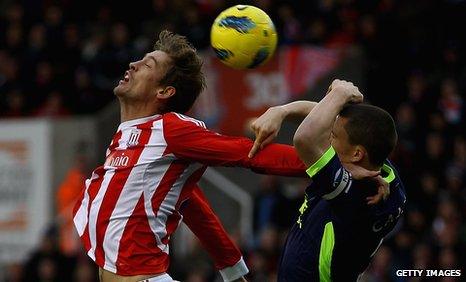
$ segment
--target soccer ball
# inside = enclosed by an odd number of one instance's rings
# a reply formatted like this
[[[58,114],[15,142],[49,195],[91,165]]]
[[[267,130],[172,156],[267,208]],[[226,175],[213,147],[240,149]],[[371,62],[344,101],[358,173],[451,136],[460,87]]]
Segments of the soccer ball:
[[[211,29],[211,44],[218,58],[226,65],[238,69],[250,69],[262,65],[271,58],[276,48],[277,42],[277,34],[273,23],[269,16],[263,11],[256,7],[248,5],[237,5],[224,10],[215,20]]]

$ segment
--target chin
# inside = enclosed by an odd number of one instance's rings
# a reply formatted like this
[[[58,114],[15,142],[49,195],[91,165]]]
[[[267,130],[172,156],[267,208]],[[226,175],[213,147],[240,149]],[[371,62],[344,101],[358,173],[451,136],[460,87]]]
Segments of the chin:
[[[119,85],[117,85],[114,89],[113,91],[115,95],[119,97],[124,96],[125,91],[123,89],[122,90],[120,85]]]

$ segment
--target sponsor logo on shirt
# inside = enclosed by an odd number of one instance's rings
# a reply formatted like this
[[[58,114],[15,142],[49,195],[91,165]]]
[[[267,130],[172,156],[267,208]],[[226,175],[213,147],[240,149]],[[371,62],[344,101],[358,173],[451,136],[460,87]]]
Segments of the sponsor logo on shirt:
[[[132,163],[131,161],[132,153],[129,151],[124,150],[126,151],[115,151],[109,154],[105,162],[105,167],[113,167],[117,168],[126,167]]]

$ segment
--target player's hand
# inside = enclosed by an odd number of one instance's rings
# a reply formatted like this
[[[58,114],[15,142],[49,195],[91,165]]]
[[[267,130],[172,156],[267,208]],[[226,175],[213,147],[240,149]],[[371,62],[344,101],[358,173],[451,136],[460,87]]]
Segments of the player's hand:
[[[371,170],[366,169],[358,165],[352,164],[353,163],[348,163],[344,162],[346,163],[342,163],[343,167],[351,173],[352,178],[357,180],[359,179],[376,177],[380,175],[380,170],[373,171]]]
[[[335,79],[330,86],[327,93],[329,94],[333,94],[343,96],[346,100],[346,102],[351,103],[359,103],[363,102],[363,96],[359,90],[357,86],[356,86],[351,82],[343,80]]]
[[[350,172],[353,179],[373,178],[377,184],[378,192],[376,195],[372,196],[366,198],[368,205],[374,205],[378,203],[383,200],[386,200],[388,197],[390,192],[389,188],[389,184],[380,176],[380,171],[374,171],[368,170],[360,166],[355,165],[350,163],[343,163],[342,165]]]
[[[285,110],[281,107],[271,107],[251,124],[251,128],[255,135],[255,141],[248,155],[249,158],[251,158],[261,149],[272,142],[276,137],[281,127],[281,125],[286,115]]]
[[[378,192],[376,195],[372,196],[366,198],[368,205],[374,205],[378,203],[383,200],[387,199],[390,193],[389,185],[380,175],[374,178],[374,179],[377,183]]]

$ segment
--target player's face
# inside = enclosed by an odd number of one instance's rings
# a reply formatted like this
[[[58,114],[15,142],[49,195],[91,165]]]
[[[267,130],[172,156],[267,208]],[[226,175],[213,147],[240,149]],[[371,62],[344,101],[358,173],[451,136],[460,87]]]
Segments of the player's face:
[[[126,71],[124,77],[120,80],[118,84],[114,89],[114,94],[125,99],[146,100],[155,97],[156,92],[161,89],[160,81],[165,75],[171,63],[168,55],[162,51],[157,50],[147,54],[140,60],[129,64],[130,69]]]
[[[355,147],[349,143],[349,137],[344,127],[348,119],[338,116],[336,119],[332,129],[331,138],[331,144],[338,156],[341,162],[351,162],[351,158],[352,158]]]

